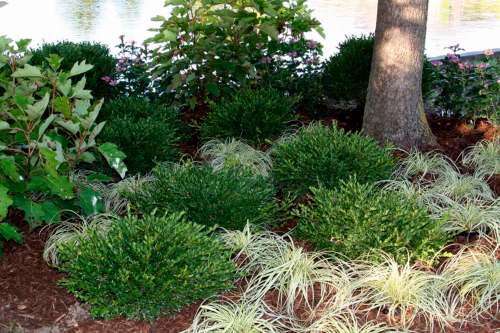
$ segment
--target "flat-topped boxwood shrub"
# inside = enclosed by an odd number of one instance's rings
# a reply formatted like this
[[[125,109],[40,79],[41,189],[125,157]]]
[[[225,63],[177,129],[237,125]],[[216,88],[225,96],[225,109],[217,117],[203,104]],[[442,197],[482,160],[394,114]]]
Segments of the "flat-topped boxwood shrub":
[[[69,242],[61,247],[60,253],[65,259],[61,269],[69,274],[60,283],[81,300],[91,305],[91,314],[95,317],[107,319],[122,316],[133,319],[152,319],[164,314],[171,314],[196,301],[205,299],[229,288],[235,271],[230,255],[219,241],[209,234],[209,230],[202,226],[187,221],[182,213],[172,213],[161,217],[147,216],[141,219],[136,217],[128,217],[115,221],[105,233],[99,232],[97,228],[91,229],[77,242]]]
[[[255,90],[243,90],[236,93],[232,98],[223,99],[220,103],[215,104],[211,112],[207,117],[202,125],[201,130],[202,137],[207,140],[217,138],[238,138],[243,139],[248,142],[257,144],[277,138],[286,129],[290,122],[295,119],[294,108],[300,98],[287,96],[282,93],[272,88],[262,88]]]
[[[394,192],[381,191],[372,184],[362,184],[353,179],[341,183],[340,187],[332,190],[319,187],[312,190],[314,198],[311,206],[305,205],[301,207],[299,224],[293,233],[300,239],[307,240],[318,249],[333,251],[352,259],[367,255],[380,255],[380,250],[393,256],[401,263],[405,262],[410,254],[410,259],[429,260],[451,239],[442,230],[439,222],[430,218],[426,210],[413,201]]]
[[[107,121],[106,126],[102,133],[102,139],[114,143],[128,156],[127,165],[131,173],[145,173],[150,171],[157,162],[174,162],[180,155],[177,144],[180,140],[182,124],[177,110],[152,103],[144,98],[126,97],[108,102],[103,111]]]
[[[267,177],[255,175],[250,171],[239,168],[224,168],[215,172],[212,167],[207,165],[198,165],[191,162],[187,162],[181,165],[165,164],[157,166],[153,171],[154,180],[146,184],[142,190],[131,195],[131,203],[141,212],[150,212],[155,211],[160,214],[166,211],[185,211],[189,220],[207,226],[217,226],[229,229],[243,229],[247,222],[255,224],[263,224],[272,222],[275,216],[276,204],[274,199],[275,191],[273,186]]]
[[[52,54],[56,54],[63,58],[61,65],[62,70],[69,71],[74,63],[84,61],[94,65],[93,69],[85,74],[87,81],[87,85],[88,89],[92,90],[92,93],[95,98],[107,98],[112,97],[115,93],[116,89],[102,78],[113,77],[115,72],[116,60],[106,45],[95,42],[78,42],[62,41],[60,42],[42,44],[39,48],[32,50],[32,56],[30,63],[34,65],[43,65],[48,66],[47,58]]]
[[[273,163],[273,175],[276,182],[282,189],[301,195],[307,193],[310,187],[322,185],[330,189],[338,186],[341,180],[347,179],[351,176],[357,176],[358,181],[365,183],[371,183],[386,179],[390,176],[395,167],[395,161],[388,148],[382,148],[372,139],[356,133],[348,133],[334,126],[329,127],[319,123],[315,123],[301,129],[294,135],[285,137],[278,141],[272,151]]]

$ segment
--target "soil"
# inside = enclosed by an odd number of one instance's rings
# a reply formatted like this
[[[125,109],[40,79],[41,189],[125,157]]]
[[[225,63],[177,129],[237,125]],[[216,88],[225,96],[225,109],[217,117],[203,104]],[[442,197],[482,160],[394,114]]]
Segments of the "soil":
[[[93,320],[89,316],[85,306],[79,303],[77,299],[56,284],[64,275],[46,265],[42,258],[43,246],[48,234],[49,230],[29,232],[18,214],[11,214],[10,220],[22,230],[24,235],[24,243],[20,245],[9,242],[6,244],[4,257],[0,259],[0,332],[32,332],[43,333],[69,332],[78,333],[89,332],[102,333],[106,332],[177,333],[189,327],[196,313],[199,304],[193,304],[172,317],[163,317],[153,322],[132,321],[121,318],[110,321]],[[431,128],[436,136],[439,146],[430,148],[443,151],[453,159],[457,158],[462,150],[484,139],[491,139],[499,130],[482,120],[472,127],[457,120],[429,117]],[[334,121],[347,130],[360,130],[361,116],[354,114],[337,113],[323,118],[322,121],[329,123]],[[478,327],[473,325],[450,328],[446,332],[499,332],[500,328],[499,320],[485,318]],[[193,156],[198,149],[199,139],[195,134],[181,145],[181,150],[186,154]],[[498,195],[500,191],[500,174],[488,180]],[[277,229],[277,231],[286,232],[297,222],[290,220],[289,224]],[[187,115],[186,123],[193,124],[199,120],[191,115]],[[303,116],[302,121],[306,123],[311,120]],[[417,321],[416,328],[420,325]]]

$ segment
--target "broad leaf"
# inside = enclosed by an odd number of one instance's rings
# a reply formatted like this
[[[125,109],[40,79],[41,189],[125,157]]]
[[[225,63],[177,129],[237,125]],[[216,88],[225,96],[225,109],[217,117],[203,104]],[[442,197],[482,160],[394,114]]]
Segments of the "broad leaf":
[[[20,68],[15,71],[12,75],[12,77],[17,78],[40,78],[43,76],[39,68],[38,67],[27,64],[22,68]]]
[[[87,65],[84,59],[82,62],[76,62],[73,66],[69,74],[69,77],[71,77],[85,73],[92,69],[95,66],[88,64]]]
[[[0,223],[0,234],[4,239],[8,241],[11,240],[15,241],[18,243],[22,243],[22,237],[21,235],[15,227],[9,224],[5,223]]]
[[[8,208],[13,204],[13,200],[12,199],[8,194],[8,189],[4,186],[0,184],[0,221],[1,221],[6,217],[8,212]]]
[[[104,206],[103,201],[101,195],[97,192],[90,188],[87,188],[79,193],[79,203],[82,210],[85,215],[93,215],[101,213],[104,211]]]
[[[42,116],[46,109],[48,105],[50,98],[49,94],[47,92],[43,98],[43,99],[39,101],[32,105],[28,105],[26,112],[28,116],[29,119],[33,121],[38,119]]]
[[[104,143],[98,147],[99,152],[103,155],[110,166],[117,171],[121,178],[125,177],[127,171],[127,167],[123,161],[127,156],[121,151],[118,148],[115,144],[109,143]]]
[[[14,182],[19,182],[23,180],[23,177],[19,174],[15,160],[13,156],[10,156],[0,155],[0,172],[6,176],[11,180]]]

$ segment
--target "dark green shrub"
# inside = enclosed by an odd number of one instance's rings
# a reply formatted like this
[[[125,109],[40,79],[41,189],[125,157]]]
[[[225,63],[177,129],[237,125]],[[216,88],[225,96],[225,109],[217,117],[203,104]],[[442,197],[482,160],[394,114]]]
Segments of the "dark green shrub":
[[[62,269],[69,274],[62,282],[63,286],[73,293],[81,300],[91,305],[91,312],[94,317],[110,318],[121,316],[136,319],[152,319],[163,314],[171,314],[196,301],[210,297],[230,287],[235,268],[229,254],[219,242],[210,236],[204,227],[186,221],[182,213],[175,213],[162,217],[145,216],[142,220],[131,216],[114,222],[105,234],[97,228],[90,229],[78,242],[69,242],[61,247],[60,254],[65,259]]]
[[[294,111],[294,107],[300,98],[286,96],[274,89],[265,88],[256,90],[244,90],[235,94],[235,96],[229,99],[224,99],[219,103],[214,106],[212,111],[208,116],[202,125],[201,130],[202,137],[206,139],[217,138],[230,138],[228,137],[240,138],[253,143],[260,143],[266,140],[278,137],[291,121],[295,119]]]
[[[242,229],[248,222],[256,224],[268,223],[274,220],[275,213],[274,188],[265,177],[252,175],[250,171],[239,170],[235,168],[225,168],[216,172],[209,166],[193,164],[189,162],[182,165],[159,165],[154,171],[155,180],[147,184],[143,190],[132,196],[131,201],[141,212],[149,212],[156,209],[160,214],[165,211],[185,211],[189,220],[201,224],[209,226],[218,226],[230,229]]]
[[[337,252],[351,259],[355,259],[368,254],[378,254],[382,251],[393,256],[400,262],[407,260],[409,254],[412,259],[428,260],[447,243],[448,239],[441,229],[440,224],[430,218],[426,210],[422,208],[415,202],[392,192],[382,192],[373,185],[369,184],[361,184],[354,179],[349,179],[334,190],[319,188],[313,188],[314,202],[312,206],[302,206],[300,213],[300,221],[294,232],[300,238],[311,242],[316,248]]]
[[[177,147],[180,137],[182,124],[177,110],[151,103],[147,99],[127,97],[111,101],[103,109],[104,118],[108,119],[105,127],[101,135],[102,139],[114,143],[128,156],[127,165],[131,173],[143,173],[148,172],[155,166],[156,162],[175,161],[179,156],[179,151]]]
[[[396,163],[388,148],[380,148],[374,140],[356,133],[346,133],[341,129],[325,126],[318,123],[300,129],[295,136],[286,137],[279,141],[273,149],[273,175],[275,180],[283,189],[300,194],[306,193],[310,187],[320,184],[328,188],[334,188],[344,179],[356,175],[359,181],[363,183],[370,183],[389,178],[394,169]]]
[[[368,35],[350,36],[338,46],[339,52],[332,56],[326,63],[323,76],[323,84],[326,95],[337,100],[352,100],[362,107],[365,103],[369,81],[374,44],[374,34]],[[424,97],[428,93],[431,87],[432,75],[430,63],[426,60],[424,64],[423,81],[422,85]]]
[[[46,58],[51,54],[56,54],[63,58],[61,66],[61,70],[69,71],[74,63],[85,60],[87,64],[91,64],[95,67],[85,74],[87,81],[87,87],[92,91],[94,98],[108,98],[114,95],[115,90],[113,78],[115,73],[116,59],[111,55],[108,47],[100,43],[88,42],[77,42],[79,43],[65,41],[55,43],[45,44],[40,47],[32,51],[32,59],[29,61],[34,65],[48,65]],[[108,82],[102,78],[109,78]]]

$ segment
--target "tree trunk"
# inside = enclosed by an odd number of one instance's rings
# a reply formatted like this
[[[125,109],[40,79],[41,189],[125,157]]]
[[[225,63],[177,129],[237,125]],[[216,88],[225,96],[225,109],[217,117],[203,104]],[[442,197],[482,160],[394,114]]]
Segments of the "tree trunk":
[[[363,127],[364,132],[382,143],[390,142],[401,148],[407,149],[435,144],[435,139],[431,132],[424,113],[422,91],[422,77],[428,6],[428,0],[379,0],[375,38],[375,44],[364,116]]]

